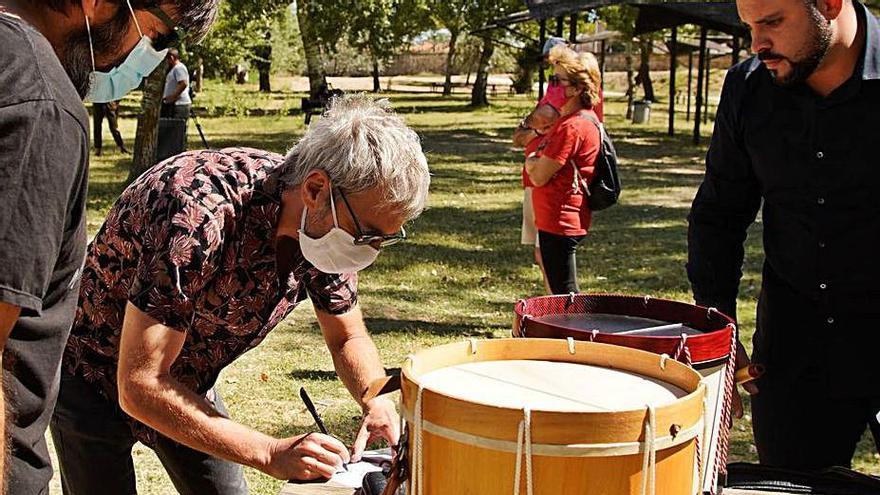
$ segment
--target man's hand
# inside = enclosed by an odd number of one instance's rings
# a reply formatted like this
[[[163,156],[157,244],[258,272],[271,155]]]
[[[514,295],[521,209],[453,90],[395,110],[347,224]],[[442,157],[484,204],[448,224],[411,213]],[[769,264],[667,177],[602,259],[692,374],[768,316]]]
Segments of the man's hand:
[[[328,479],[343,468],[343,463],[349,462],[350,457],[346,447],[338,440],[332,437],[318,433],[307,434],[276,441],[269,455],[270,460],[263,470],[268,474],[278,479],[307,481],[322,478]]]
[[[352,458],[355,462],[359,461],[367,445],[371,442],[378,439],[385,439],[391,447],[396,446],[399,440],[400,430],[399,432],[400,419],[393,402],[385,397],[377,397],[364,404],[364,416],[362,425],[352,448]]]
[[[735,369],[738,370],[749,366],[751,362],[747,352],[740,342],[737,342],[736,362]],[[734,391],[731,405],[733,414],[737,418],[743,418],[743,403],[738,391],[734,384]],[[744,390],[751,395],[756,395],[758,392],[758,386],[752,381],[742,384]]]

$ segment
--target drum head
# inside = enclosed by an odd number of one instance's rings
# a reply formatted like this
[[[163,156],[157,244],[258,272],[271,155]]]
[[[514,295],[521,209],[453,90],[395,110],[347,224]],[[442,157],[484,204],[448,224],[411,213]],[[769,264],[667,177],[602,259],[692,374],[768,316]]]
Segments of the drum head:
[[[508,408],[564,412],[607,412],[640,409],[649,404],[657,407],[668,405],[688,394],[683,389],[657,379],[631,372],[575,363],[523,360],[507,360],[469,363],[438,369],[421,377],[422,384],[426,389],[454,398],[475,403]]]

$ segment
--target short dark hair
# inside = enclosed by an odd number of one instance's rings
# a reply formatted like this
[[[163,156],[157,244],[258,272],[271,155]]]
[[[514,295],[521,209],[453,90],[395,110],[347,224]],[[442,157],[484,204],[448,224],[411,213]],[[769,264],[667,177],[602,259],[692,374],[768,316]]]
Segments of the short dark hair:
[[[142,10],[154,7],[170,7],[170,14],[180,28],[184,30],[187,42],[198,43],[207,35],[218,14],[219,6],[219,0],[130,0],[132,8]],[[76,4],[76,0],[29,0],[34,4],[41,4],[59,12],[64,12],[70,7]],[[119,4],[121,8],[127,8],[124,0],[112,0]]]

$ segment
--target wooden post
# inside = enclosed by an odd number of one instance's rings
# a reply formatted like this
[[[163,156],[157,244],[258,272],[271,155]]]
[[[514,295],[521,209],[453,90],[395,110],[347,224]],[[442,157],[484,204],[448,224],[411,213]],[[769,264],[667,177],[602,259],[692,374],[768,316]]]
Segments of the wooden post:
[[[570,15],[569,24],[569,42],[573,44],[577,42],[577,38],[578,14],[574,13]]]
[[[670,56],[670,69],[669,92],[669,100],[668,133],[669,136],[674,136],[675,130],[675,110],[676,82],[677,60],[677,34],[678,36],[677,26],[673,26],[671,35]]]
[[[543,59],[539,66],[538,77],[539,75],[539,82],[538,101],[542,100],[544,96],[544,89],[545,81],[544,64]],[[540,19],[539,24],[539,45],[542,51],[546,41],[546,19]]]
[[[605,79],[605,73],[606,51],[606,40],[603,39],[600,43],[600,54],[599,61],[601,78],[601,87],[604,91]]]
[[[705,72],[705,61],[707,38],[707,28],[701,26],[698,70],[695,119],[693,141],[694,145],[699,145],[701,136],[700,133],[700,126],[702,117],[703,105],[703,88]]]
[[[693,81],[692,83],[693,75],[693,50],[689,49],[688,58],[688,77],[687,100],[686,121],[690,123],[691,117],[692,93]]]
[[[707,124],[708,122],[710,103],[709,99],[710,89],[711,63],[712,61],[711,51],[708,47],[706,50],[706,64],[705,85],[704,104],[703,123]]]
[[[560,38],[563,37],[564,31],[563,33],[564,23],[564,17],[559,15],[556,19],[556,23],[555,36]]]

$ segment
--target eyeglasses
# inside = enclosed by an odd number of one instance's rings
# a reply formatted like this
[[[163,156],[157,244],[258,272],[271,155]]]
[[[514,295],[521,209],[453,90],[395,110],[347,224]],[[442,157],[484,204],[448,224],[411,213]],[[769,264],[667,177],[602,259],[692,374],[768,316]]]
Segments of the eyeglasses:
[[[399,243],[407,238],[405,229],[402,227],[398,233],[387,235],[383,234],[365,233],[362,228],[358,220],[345,195],[342,191],[337,189],[347,208],[351,217],[354,222],[357,233],[354,240],[354,245],[363,245],[379,243],[380,248],[387,247]]]
[[[181,28],[163,11],[157,7],[152,7],[147,10],[161,21],[168,28],[169,32],[158,36],[152,43],[154,49],[160,51],[171,46],[176,46],[185,36],[185,31]]]

